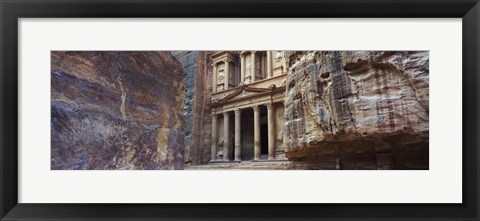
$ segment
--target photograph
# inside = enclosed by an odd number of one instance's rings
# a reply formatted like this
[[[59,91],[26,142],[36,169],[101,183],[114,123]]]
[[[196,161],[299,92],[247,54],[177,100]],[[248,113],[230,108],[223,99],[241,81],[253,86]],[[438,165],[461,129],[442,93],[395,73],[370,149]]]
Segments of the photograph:
[[[50,170],[429,170],[429,51],[380,51],[376,50],[342,51],[294,51],[290,50],[244,51],[51,51],[50,101],[51,113]]]
[[[0,0],[0,68],[0,126],[0,221],[55,220],[223,220],[227,221],[318,220],[362,221],[369,220],[427,221],[448,220],[480,221],[480,162],[480,61],[480,0],[298,0],[239,1],[235,0],[143,0],[100,1],[84,0]]]

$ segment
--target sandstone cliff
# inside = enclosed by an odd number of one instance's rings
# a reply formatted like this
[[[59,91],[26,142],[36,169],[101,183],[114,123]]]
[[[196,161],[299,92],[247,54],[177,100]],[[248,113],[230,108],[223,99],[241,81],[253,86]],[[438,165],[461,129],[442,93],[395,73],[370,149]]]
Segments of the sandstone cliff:
[[[203,164],[208,162],[210,158],[211,123],[210,112],[210,103],[212,90],[209,81],[212,70],[209,71],[210,53],[203,51],[173,51],[172,53],[183,65],[185,80],[186,95],[184,113],[186,120],[185,153],[185,159],[186,163],[199,164]]]
[[[285,99],[285,128],[287,156],[290,160],[297,161],[299,167],[333,169],[428,169],[429,95],[429,52],[422,51],[416,52],[344,51],[334,52],[323,51],[321,52],[290,52],[289,69]]]
[[[182,112],[185,93],[181,64],[168,52],[51,52],[51,63],[51,169],[183,169],[184,161],[184,132],[185,120]]]

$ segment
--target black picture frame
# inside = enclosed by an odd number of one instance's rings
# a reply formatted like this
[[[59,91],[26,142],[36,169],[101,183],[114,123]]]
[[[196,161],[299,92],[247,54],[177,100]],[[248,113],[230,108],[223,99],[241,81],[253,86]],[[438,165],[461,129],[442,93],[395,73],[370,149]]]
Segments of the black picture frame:
[[[281,220],[460,220],[479,220],[479,153],[478,148],[479,100],[480,6],[479,0],[289,0],[174,0],[124,0],[114,1],[102,0],[98,1],[88,0],[0,0],[1,29],[0,90],[1,115],[0,152],[0,214],[1,220],[88,220],[106,219],[115,220]],[[18,197],[18,79],[18,18],[46,18],[76,17],[100,18],[111,17],[115,18],[150,17],[312,17],[365,17],[378,18],[395,17],[418,18],[430,17],[434,18],[453,17],[462,18],[463,69],[462,78],[463,166],[463,204],[457,204],[18,204]]]

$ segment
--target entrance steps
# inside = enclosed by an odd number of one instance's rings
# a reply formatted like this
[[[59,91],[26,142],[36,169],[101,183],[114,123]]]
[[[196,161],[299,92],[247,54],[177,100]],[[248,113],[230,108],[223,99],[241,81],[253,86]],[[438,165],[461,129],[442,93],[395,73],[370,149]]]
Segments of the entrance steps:
[[[243,161],[239,162],[231,161],[226,162],[224,161],[216,161],[210,162],[205,165],[186,165],[184,170],[223,170],[227,169],[234,170],[284,170],[289,169],[290,165],[291,165],[291,161],[285,160],[262,160],[258,161]]]

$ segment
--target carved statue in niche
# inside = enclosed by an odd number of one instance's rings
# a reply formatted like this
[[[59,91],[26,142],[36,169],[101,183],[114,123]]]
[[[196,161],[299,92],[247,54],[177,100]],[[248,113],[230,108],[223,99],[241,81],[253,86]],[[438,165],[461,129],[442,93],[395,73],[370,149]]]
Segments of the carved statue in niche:
[[[220,147],[220,151],[219,149],[219,152],[218,150],[217,157],[223,157],[223,150],[222,146],[223,147],[224,140],[224,138],[222,137],[220,137],[218,142],[217,143],[217,147]]]
[[[278,143],[282,143],[283,141],[283,130],[282,130],[278,133],[277,137],[277,141]]]
[[[224,70],[220,70],[218,74],[217,80],[217,84],[224,84],[225,75],[224,74]]]
[[[277,51],[274,57],[274,62],[279,64],[282,67],[281,72],[282,73],[284,73],[286,70],[286,60],[284,56],[284,52],[280,51]]]
[[[281,51],[277,51],[275,55],[274,60],[276,63],[280,63],[283,58],[282,52]]]
[[[220,137],[218,143],[217,142],[218,147],[222,147],[224,142],[224,138],[222,137]]]
[[[245,74],[244,79],[244,83],[246,84],[250,83],[251,79],[252,71],[252,66],[250,62],[248,62],[246,66]]]

